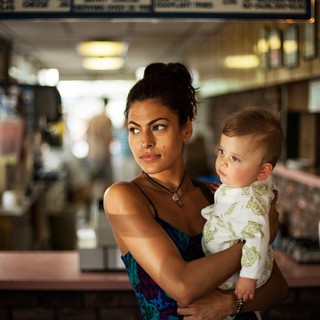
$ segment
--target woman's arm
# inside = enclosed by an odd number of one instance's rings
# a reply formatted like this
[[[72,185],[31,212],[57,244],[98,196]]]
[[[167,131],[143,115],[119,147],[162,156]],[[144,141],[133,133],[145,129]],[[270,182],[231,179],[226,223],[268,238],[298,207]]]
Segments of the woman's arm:
[[[279,228],[279,213],[276,208],[276,203],[278,198],[278,194],[277,190],[274,190],[274,195],[275,195],[271,203],[269,214],[269,219],[270,237],[270,244],[273,242],[277,235]]]
[[[216,254],[189,262],[183,260],[177,248],[164,230],[159,225],[155,220],[152,211],[141,192],[132,183],[119,183],[108,189],[104,197],[104,205],[106,213],[112,225],[116,240],[123,255],[130,251],[137,261],[152,278],[172,297],[177,301],[184,304],[188,304],[204,295],[208,294],[214,288],[218,287],[222,282],[233,274],[240,266],[240,261],[242,244],[238,244],[229,249]]]
[[[180,304],[178,310],[179,314],[187,317],[191,320],[218,320],[223,319],[229,315],[235,313],[237,304],[236,303],[236,297],[233,293],[227,292],[223,292],[218,289],[187,306]],[[287,296],[288,290],[288,286],[277,265],[274,263],[272,275],[266,284],[260,288],[256,290],[254,299],[246,302],[243,307],[242,312],[247,312],[266,309],[272,305],[283,301]]]
[[[236,296],[227,292],[223,292],[220,290],[215,290],[187,306],[179,303],[178,313],[188,317],[188,319],[215,320],[223,319],[236,311]],[[283,301],[287,297],[288,291],[288,285],[276,263],[274,262],[273,270],[270,278],[264,286],[256,290],[256,294],[255,299],[245,304],[243,308],[243,312],[246,312],[266,309],[272,305]],[[279,220],[278,219],[279,214],[276,208],[276,203],[278,196],[277,192],[275,190],[275,196],[272,202],[269,214],[270,236],[270,241],[272,243],[278,231]],[[213,192],[215,190],[211,188]]]
[[[183,305],[178,303],[178,307],[177,311],[179,315],[186,317],[186,319],[195,320],[220,320],[224,319],[228,316],[236,312],[236,296],[232,293],[218,289],[197,300],[188,306]]]

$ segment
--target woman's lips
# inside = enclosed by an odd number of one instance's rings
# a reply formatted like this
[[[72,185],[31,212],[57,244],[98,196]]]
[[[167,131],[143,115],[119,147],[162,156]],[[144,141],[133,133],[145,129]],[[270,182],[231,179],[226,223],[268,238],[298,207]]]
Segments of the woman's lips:
[[[149,162],[159,158],[160,156],[156,154],[145,154],[141,156],[140,155],[140,160],[141,158],[144,162],[145,161]]]

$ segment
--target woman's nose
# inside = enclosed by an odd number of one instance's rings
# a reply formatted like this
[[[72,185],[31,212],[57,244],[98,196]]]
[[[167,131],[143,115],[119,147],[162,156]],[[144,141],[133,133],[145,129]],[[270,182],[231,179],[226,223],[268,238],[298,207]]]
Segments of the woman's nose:
[[[141,146],[146,149],[148,149],[154,146],[154,140],[151,134],[149,133],[144,133],[143,135],[142,133],[141,142]]]

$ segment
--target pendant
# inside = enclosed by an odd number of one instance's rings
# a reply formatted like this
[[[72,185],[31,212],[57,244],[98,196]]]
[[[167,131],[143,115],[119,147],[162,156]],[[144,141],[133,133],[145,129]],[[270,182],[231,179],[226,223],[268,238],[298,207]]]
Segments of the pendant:
[[[183,207],[183,203],[181,199],[180,198],[177,202],[178,205],[181,209]]]
[[[175,192],[172,196],[172,200],[176,202],[177,202],[177,203],[180,208],[183,207],[183,203],[180,198],[178,194],[176,193]]]
[[[176,202],[180,200],[180,198],[178,194],[177,193],[173,193],[172,198],[172,200]]]

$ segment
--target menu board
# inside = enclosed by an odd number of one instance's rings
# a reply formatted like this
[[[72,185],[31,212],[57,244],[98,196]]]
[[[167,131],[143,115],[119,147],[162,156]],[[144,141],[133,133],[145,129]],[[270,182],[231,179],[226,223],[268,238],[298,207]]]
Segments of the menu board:
[[[291,19],[302,20],[311,19],[313,12],[314,0],[213,0],[209,1],[195,0],[102,0],[0,0],[0,19],[21,18],[39,18],[43,17],[58,18],[66,17],[68,18],[91,17],[144,18],[182,18],[205,19],[225,19],[229,18],[242,19]]]

